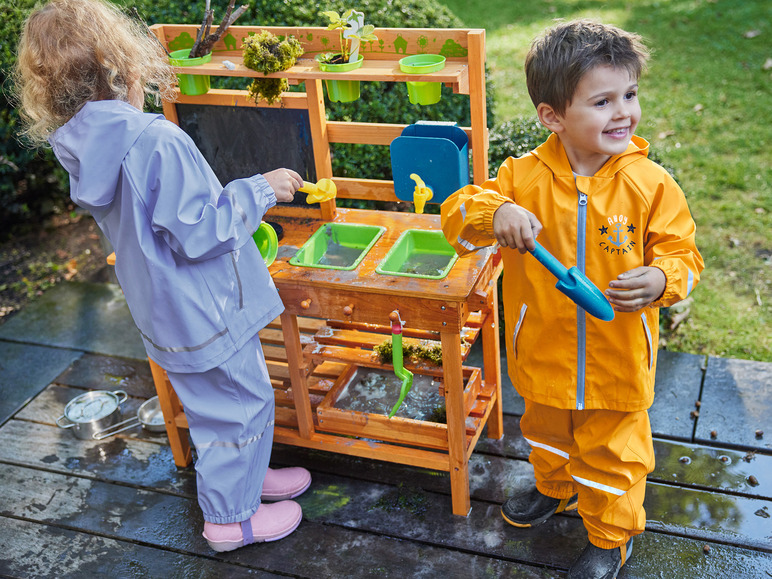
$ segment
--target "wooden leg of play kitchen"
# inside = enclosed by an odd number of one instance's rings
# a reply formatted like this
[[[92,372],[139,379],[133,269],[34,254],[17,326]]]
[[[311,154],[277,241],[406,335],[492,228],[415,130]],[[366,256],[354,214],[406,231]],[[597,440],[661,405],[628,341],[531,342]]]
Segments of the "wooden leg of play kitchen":
[[[446,401],[449,465],[453,513],[462,516],[468,516],[471,507],[469,491],[468,462],[466,448],[466,435],[463,388],[464,388],[461,364],[461,352],[460,337],[458,332],[442,332],[441,337],[445,395]]]
[[[151,360],[149,360],[150,367],[164,419],[167,433],[175,464],[179,467],[188,467],[192,461],[192,454],[187,429],[179,424],[184,418],[184,412],[180,401],[173,389],[166,373],[160,366]]]
[[[301,437],[308,439],[314,434],[313,418],[308,390],[306,366],[303,356],[297,316],[284,311],[280,316],[286,354],[298,425],[298,430]]]
[[[497,278],[494,278],[490,285],[488,304],[489,311],[485,317],[482,327],[483,363],[484,376],[486,385],[496,382],[496,399],[487,422],[487,437],[493,439],[500,439],[503,435],[503,414],[501,368],[499,333]]]

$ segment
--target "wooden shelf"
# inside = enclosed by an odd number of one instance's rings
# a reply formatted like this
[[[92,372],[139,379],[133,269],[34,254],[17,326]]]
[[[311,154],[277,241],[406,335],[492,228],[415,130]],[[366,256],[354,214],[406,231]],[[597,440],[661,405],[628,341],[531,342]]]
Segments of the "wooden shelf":
[[[188,67],[173,66],[174,73],[181,74],[218,76],[230,77],[285,78],[294,82],[300,82],[310,79],[404,82],[410,81],[423,82],[438,82],[452,85],[465,94],[468,94],[468,67],[466,63],[449,61],[441,71],[427,74],[406,74],[401,71],[397,60],[365,60],[361,68],[352,71],[341,73],[320,72],[318,63],[312,59],[299,59],[296,65],[285,71],[266,75],[245,67],[241,56],[231,55],[220,56],[214,55],[209,63]],[[231,70],[224,65],[224,60],[234,64],[235,68]]]

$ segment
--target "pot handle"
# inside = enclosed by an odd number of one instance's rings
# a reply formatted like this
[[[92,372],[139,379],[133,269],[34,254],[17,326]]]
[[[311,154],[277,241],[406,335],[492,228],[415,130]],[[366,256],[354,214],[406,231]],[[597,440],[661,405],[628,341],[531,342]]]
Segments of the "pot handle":
[[[69,420],[65,415],[61,415],[60,417],[56,419],[56,423],[59,427],[64,428],[69,428],[74,427],[75,423]],[[66,424],[62,424],[61,421],[63,419],[68,421],[68,423]]]
[[[132,417],[95,433],[91,436],[95,440],[101,440],[118,433],[135,427],[140,424],[138,417]]]
[[[123,402],[127,400],[128,396],[128,395],[125,391],[121,390],[115,390],[111,392],[116,395],[120,398],[118,402],[118,405],[122,404]]]

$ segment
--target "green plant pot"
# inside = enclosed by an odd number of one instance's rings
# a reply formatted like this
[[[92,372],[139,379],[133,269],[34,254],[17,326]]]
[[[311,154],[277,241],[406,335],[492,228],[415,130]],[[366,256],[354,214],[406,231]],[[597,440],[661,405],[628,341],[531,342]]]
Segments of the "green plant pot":
[[[181,94],[186,95],[197,95],[206,94],[210,87],[210,75],[193,75],[177,74]],[[170,62],[172,66],[184,67],[201,65],[210,62],[212,58],[212,53],[196,58],[188,58],[191,49],[187,48],[180,50],[174,51],[170,53]]]
[[[360,95],[360,81],[342,81],[326,79],[325,82],[329,100],[333,102],[351,102],[357,100]],[[360,68],[363,62],[363,56],[359,55],[358,61],[340,64],[319,63],[320,71],[339,73],[348,72]]]
[[[278,253],[278,236],[272,225],[262,221],[257,231],[253,234],[253,238],[263,259],[266,266],[270,266],[274,261]]]
[[[440,55],[428,54],[419,54],[402,58],[399,62],[401,71],[410,74],[429,74],[443,69],[445,65],[445,57]],[[425,105],[436,104],[441,98],[441,83],[433,82],[416,82],[406,81],[409,99],[412,104]]]

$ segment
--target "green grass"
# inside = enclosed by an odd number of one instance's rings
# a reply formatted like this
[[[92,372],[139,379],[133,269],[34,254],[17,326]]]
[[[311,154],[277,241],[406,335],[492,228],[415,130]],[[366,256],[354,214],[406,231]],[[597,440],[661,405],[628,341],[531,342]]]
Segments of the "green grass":
[[[693,298],[689,320],[667,335],[667,349],[716,356],[772,361],[772,137],[772,70],[763,67],[772,56],[772,24],[769,17],[769,3],[764,0],[677,0],[610,2],[591,0],[536,0],[529,2],[501,0],[441,0],[470,27],[486,28],[488,62],[496,92],[495,114],[497,123],[535,114],[526,89],[522,66],[530,41],[557,18],[593,17],[642,35],[653,54],[648,71],[642,79],[640,97],[644,115],[637,132],[651,143],[653,151],[664,164],[671,167],[685,192],[698,228],[698,245],[707,265]]]

